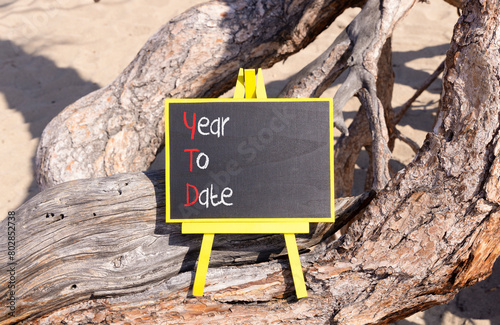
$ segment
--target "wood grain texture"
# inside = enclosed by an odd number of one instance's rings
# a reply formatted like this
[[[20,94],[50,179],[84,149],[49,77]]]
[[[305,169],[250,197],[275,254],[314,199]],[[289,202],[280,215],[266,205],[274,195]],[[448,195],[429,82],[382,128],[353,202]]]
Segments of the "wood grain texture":
[[[16,313],[20,319],[36,317],[72,303],[105,297],[117,297],[139,294],[149,288],[166,282],[180,274],[190,280],[201,244],[201,235],[181,235],[181,224],[165,224],[165,204],[164,171],[158,172],[119,174],[105,178],[77,180],[55,186],[39,194],[19,208],[16,212],[17,270],[16,277]],[[285,242],[282,235],[216,235],[210,266],[239,265],[261,262],[284,257]],[[343,198],[336,201],[337,224],[313,224],[309,235],[298,236],[298,249],[306,250],[337,230],[370,201],[374,194],[367,193],[356,198]],[[14,320],[5,313],[9,310],[3,309],[0,317],[1,323],[8,323]],[[7,251],[4,243],[1,253],[1,265],[7,264]],[[2,301],[7,298],[7,287],[2,285],[0,295]],[[228,284],[241,280],[235,275],[234,279],[227,278]],[[6,230],[7,219],[2,224]],[[288,288],[287,294],[291,293],[292,288]]]
[[[30,324],[76,323],[97,323],[238,324],[279,322],[289,324],[388,324],[423,309],[449,301],[462,288],[480,281],[490,274],[494,262],[500,254],[500,208],[498,197],[500,81],[500,4],[498,0],[470,0],[465,3],[462,16],[456,25],[450,50],[447,54],[443,82],[442,108],[435,131],[429,135],[413,162],[397,174],[356,217],[348,232],[337,241],[327,229],[321,235],[303,239],[301,259],[308,288],[308,298],[297,301],[293,298],[293,288],[285,257],[280,258],[281,248],[269,237],[247,239],[221,237],[208,273],[205,298],[194,298],[189,294],[196,254],[191,245],[199,246],[199,242],[172,235],[181,231],[171,225],[157,226],[159,195],[151,196],[161,185],[140,174],[129,174],[66,183],[46,190],[19,209],[19,293],[19,319],[14,319],[2,314],[1,323],[13,323],[31,316]],[[266,254],[277,258],[269,260],[249,247],[267,247]],[[80,183],[97,193],[87,195],[76,185]],[[1,245],[0,258],[6,259],[5,245]],[[313,238],[318,243],[312,246],[307,242]],[[132,182],[133,175],[144,181]],[[5,297],[6,293],[3,285],[0,297]],[[145,229],[146,222],[156,226]],[[95,212],[96,207],[101,207],[101,215]]]
[[[369,175],[369,186],[375,189],[382,189],[390,178],[388,165],[394,141],[392,134],[394,130],[391,102],[394,76],[390,65],[391,49],[391,35],[396,25],[411,9],[416,1],[390,1],[368,0],[361,11],[323,54],[304,68],[289,82],[280,95],[284,97],[298,97],[319,96],[344,70],[348,69],[348,76],[334,96],[334,124],[342,133],[349,135],[352,130],[355,134],[351,137],[344,137],[339,140],[336,149],[336,158],[339,162],[336,169],[343,171],[336,181],[336,193],[340,195],[350,195],[355,162],[362,147],[366,145],[370,152],[371,161]],[[355,95],[360,98],[365,109],[366,117],[358,113],[356,121],[348,129],[343,119],[342,110],[349,99]]]

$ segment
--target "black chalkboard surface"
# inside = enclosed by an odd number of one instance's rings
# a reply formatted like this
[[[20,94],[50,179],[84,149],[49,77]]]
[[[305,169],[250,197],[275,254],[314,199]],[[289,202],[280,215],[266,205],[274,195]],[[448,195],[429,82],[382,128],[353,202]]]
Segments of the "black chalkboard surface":
[[[333,174],[333,111],[331,99],[167,99],[165,107],[166,195],[166,222],[230,221],[273,222],[295,222],[299,221],[322,222],[334,221]]]

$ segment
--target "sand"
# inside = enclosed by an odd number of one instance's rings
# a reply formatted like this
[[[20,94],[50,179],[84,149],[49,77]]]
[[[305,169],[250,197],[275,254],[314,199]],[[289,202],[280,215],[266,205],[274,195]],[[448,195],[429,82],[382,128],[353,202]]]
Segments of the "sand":
[[[203,1],[187,0],[182,1],[164,0],[103,0],[96,3],[90,0],[65,1],[61,0],[2,0],[0,4],[0,143],[0,219],[4,218],[9,210],[13,210],[39,191],[34,178],[34,155],[39,138],[46,124],[65,107],[84,95],[108,84],[125,68],[148,38],[163,24],[188,8]],[[432,0],[432,3],[419,3],[397,28],[393,36],[394,66],[396,77],[393,106],[401,105],[412,95],[415,89],[442,61],[452,35],[452,29],[458,17],[455,9],[442,1]],[[463,291],[448,305],[436,307],[408,318],[397,324],[500,324],[500,267],[498,262],[493,276],[481,283]],[[288,78],[326,49],[336,35],[346,26],[360,9],[351,9],[346,12],[308,48],[263,73],[269,97],[275,97]],[[431,128],[435,115],[441,87],[439,79],[422,95],[400,124],[398,129],[420,145]],[[397,141],[392,162],[393,168],[401,168],[413,159],[415,153],[407,146]],[[363,173],[367,166],[366,154],[359,158],[356,176],[356,192],[362,191]],[[354,98],[348,104],[344,115],[349,122],[359,105]],[[323,96],[333,96],[340,81],[327,90]],[[162,168],[164,160],[159,157],[151,169]]]

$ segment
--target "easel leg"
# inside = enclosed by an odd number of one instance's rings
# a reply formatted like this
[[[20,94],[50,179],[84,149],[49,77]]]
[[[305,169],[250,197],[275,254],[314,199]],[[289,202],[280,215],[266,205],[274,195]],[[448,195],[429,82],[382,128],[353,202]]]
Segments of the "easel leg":
[[[306,288],[303,274],[297,246],[295,236],[295,234],[284,234],[287,249],[289,258],[292,275],[296,292],[296,295],[298,299],[302,298],[307,297],[307,292]]]
[[[204,289],[205,283],[210,257],[212,247],[214,238],[214,234],[204,234],[199,257],[193,288],[193,296],[203,296]]]

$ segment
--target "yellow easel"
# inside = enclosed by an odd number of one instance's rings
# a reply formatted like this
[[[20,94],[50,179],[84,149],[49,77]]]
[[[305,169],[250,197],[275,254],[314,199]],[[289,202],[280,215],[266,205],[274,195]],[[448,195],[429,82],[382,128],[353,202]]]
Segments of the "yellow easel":
[[[221,223],[197,222],[195,223],[182,223],[182,234],[203,234],[203,238],[193,288],[193,295],[198,296],[202,296],[204,290],[207,271],[212,247],[215,234],[284,234],[288,254],[297,298],[307,297],[307,293],[295,237],[296,233],[309,233],[309,222],[303,222],[281,223],[273,222],[227,222]],[[234,95],[234,99],[251,98],[267,98],[264,82],[261,69],[258,70],[257,81],[255,77],[255,70],[251,69],[240,69]]]

